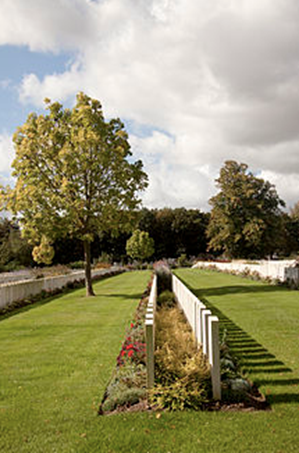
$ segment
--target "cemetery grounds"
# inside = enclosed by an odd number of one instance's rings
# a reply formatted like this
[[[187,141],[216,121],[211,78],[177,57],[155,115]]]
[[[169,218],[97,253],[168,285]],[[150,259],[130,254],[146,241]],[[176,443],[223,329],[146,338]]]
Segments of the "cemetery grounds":
[[[178,269],[176,273],[192,291],[218,315],[222,324],[226,329],[231,348],[238,354],[250,379],[257,383],[271,405],[271,409],[266,411],[237,411],[201,412],[189,411],[170,413],[146,412],[99,416],[98,409],[115,364],[128,325],[150,277],[150,271],[130,272],[95,283],[96,298],[86,298],[84,289],[69,292],[20,310],[0,320],[0,451],[5,453],[122,452],[189,452],[229,452],[276,453],[299,452],[299,292],[280,287],[206,270]]]

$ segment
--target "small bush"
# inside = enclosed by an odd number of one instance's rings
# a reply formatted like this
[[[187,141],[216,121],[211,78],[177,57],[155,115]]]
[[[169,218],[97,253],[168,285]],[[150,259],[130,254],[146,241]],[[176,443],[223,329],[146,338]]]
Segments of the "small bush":
[[[176,301],[174,293],[171,291],[165,290],[167,291],[164,291],[158,296],[157,301],[157,307],[166,308],[172,308],[176,305]]]
[[[144,365],[137,365],[133,363],[127,363],[124,365],[117,368],[108,387],[107,388],[105,400],[101,406],[100,412],[107,412],[115,410],[118,406],[127,406],[135,404],[141,400],[146,398],[146,369]]]
[[[76,269],[84,269],[85,263],[84,261],[75,261],[77,262],[73,262],[69,264],[69,266],[70,268],[75,270]]]
[[[185,254],[181,254],[177,260],[178,267],[184,267],[189,265],[188,258],[187,260],[187,255]]]
[[[107,264],[111,264],[112,262],[112,256],[105,252],[102,252],[100,256],[96,259],[94,264],[104,263]]]
[[[187,408],[198,410],[202,408],[204,403],[207,402],[205,389],[198,386],[198,383],[194,382],[190,383],[187,386],[182,380],[178,380],[170,385],[157,385],[152,393],[151,402],[157,409],[179,410],[183,410]]]

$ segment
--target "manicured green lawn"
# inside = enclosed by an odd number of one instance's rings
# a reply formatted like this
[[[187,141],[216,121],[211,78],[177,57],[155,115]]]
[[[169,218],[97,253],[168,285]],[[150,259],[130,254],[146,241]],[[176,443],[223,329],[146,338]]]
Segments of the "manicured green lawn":
[[[202,412],[164,413],[158,419],[154,413],[143,413],[101,417],[96,412],[107,381],[111,375],[126,327],[149,278],[149,272],[134,272],[115,277],[95,284],[97,298],[85,299],[83,289],[58,297],[47,304],[34,307],[0,322],[0,452],[104,452],[205,452],[285,453],[299,451],[299,292],[290,291],[222,274],[196,270],[183,269],[176,272],[200,296],[221,311],[222,323],[228,328],[231,345],[243,359],[243,363],[254,380],[258,380],[272,404],[272,411],[240,413],[207,413]]]

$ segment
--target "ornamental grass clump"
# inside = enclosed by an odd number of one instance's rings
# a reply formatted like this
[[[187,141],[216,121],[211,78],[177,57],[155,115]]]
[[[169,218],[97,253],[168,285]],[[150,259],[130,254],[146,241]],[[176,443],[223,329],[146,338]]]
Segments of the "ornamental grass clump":
[[[198,410],[202,408],[208,399],[210,384],[210,379],[209,366],[201,350],[197,348],[194,337],[181,311],[176,308],[161,308],[156,315],[156,341],[155,364],[155,375],[156,385],[150,393],[150,402],[156,409],[179,410],[183,410],[187,408]]]

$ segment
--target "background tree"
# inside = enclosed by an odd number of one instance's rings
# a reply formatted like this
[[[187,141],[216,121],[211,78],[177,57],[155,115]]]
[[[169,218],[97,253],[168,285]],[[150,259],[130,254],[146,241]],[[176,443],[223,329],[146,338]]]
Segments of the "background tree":
[[[127,240],[126,249],[127,253],[132,259],[136,259],[143,260],[152,256],[154,252],[154,241],[149,235],[149,233],[136,229],[130,239]]]
[[[210,223],[208,227],[209,245],[210,249],[222,250],[230,257],[262,257],[273,253],[279,246],[282,225],[280,206],[284,206],[284,202],[279,198],[273,185],[249,172],[246,164],[228,160],[220,172],[220,176],[216,181],[220,192],[209,200],[212,207]]]
[[[175,258],[179,256],[183,253],[189,256],[197,256],[206,252],[207,246],[206,230],[209,219],[209,214],[203,213],[199,210],[195,209],[176,208],[176,209],[167,208],[150,210],[143,207],[139,215],[138,229],[147,231],[154,240],[155,244],[155,259],[168,258]]]
[[[121,230],[130,230],[132,222],[132,211],[136,210],[140,201],[137,194],[147,186],[147,175],[143,172],[141,160],[131,164],[127,159],[132,155],[124,127],[119,118],[105,121],[100,102],[82,93],[78,93],[77,102],[73,109],[63,109],[62,105],[46,100],[49,115],[30,114],[24,125],[18,129],[14,137],[16,156],[13,164],[14,170],[13,174],[17,181],[14,189],[2,190],[2,208],[10,210],[20,221],[23,233],[35,247],[33,252],[36,262],[49,262],[52,253],[51,247],[55,239],[68,236],[79,239],[84,247],[86,285],[87,295],[93,295],[91,276],[91,252],[90,245],[98,232],[108,230],[116,234]]]
[[[299,220],[299,200],[293,207],[292,209],[291,207],[290,214],[291,218]]]
[[[299,256],[299,216],[295,217],[291,216],[286,213],[282,213],[282,223],[283,233],[281,236],[281,241],[279,249],[279,253],[283,256],[288,256],[292,255]]]
[[[7,219],[0,219],[0,270],[13,270],[23,266],[30,266],[33,262],[31,254],[32,250],[27,241],[21,237],[21,233],[18,224],[11,221]]]

